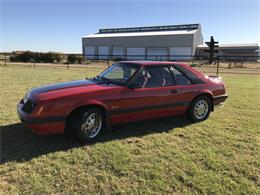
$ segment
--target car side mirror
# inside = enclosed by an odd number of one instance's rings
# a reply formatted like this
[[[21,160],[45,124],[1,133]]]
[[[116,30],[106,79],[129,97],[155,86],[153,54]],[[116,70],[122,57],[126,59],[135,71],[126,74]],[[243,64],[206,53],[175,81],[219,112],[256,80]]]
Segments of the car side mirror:
[[[128,88],[132,89],[136,89],[141,88],[141,87],[140,83],[136,82],[132,81],[134,82],[131,82],[128,86]]]

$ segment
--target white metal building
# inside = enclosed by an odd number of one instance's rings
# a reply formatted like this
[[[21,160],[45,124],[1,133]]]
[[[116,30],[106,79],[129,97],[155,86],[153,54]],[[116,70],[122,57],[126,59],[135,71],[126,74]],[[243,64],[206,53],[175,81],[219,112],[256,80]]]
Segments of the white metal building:
[[[215,49],[219,51],[214,55],[221,57],[221,59],[228,60],[247,60],[254,61],[258,60],[259,56],[258,58],[259,45],[256,43],[249,43],[245,44],[219,44],[219,47]],[[196,55],[201,57],[202,56],[208,56],[208,53],[205,52],[205,49],[208,49],[208,46],[204,44],[202,45],[198,45]]]
[[[192,56],[196,54],[196,50],[197,46],[203,44],[203,38],[200,24],[188,24],[186,25],[177,25],[159,26],[139,27],[104,29],[100,29],[98,33],[84,36],[82,39],[82,47],[83,53],[87,59],[107,59],[108,57],[111,59],[117,58],[124,59],[147,60],[180,60],[191,59]]]
[[[98,33],[87,35],[82,38],[82,49],[84,56],[88,59],[112,59],[143,60],[191,60],[193,55],[199,58],[207,57],[209,55],[204,51],[207,49],[207,45],[203,45],[203,38],[200,24],[187,24],[185,25],[152,26],[144,27],[114,28],[112,29],[100,29]],[[258,55],[259,45],[255,43],[251,44],[220,44],[218,49],[219,51],[218,56],[223,57],[224,60],[255,60],[259,59]]]

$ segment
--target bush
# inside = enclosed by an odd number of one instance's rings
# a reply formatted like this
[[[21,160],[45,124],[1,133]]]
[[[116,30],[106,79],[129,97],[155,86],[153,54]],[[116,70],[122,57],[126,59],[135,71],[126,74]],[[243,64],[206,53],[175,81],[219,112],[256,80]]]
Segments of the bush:
[[[81,55],[73,54],[69,54],[67,57],[67,63],[74,64],[72,63],[76,63],[81,64],[83,61],[83,57]]]
[[[83,58],[81,55],[76,57],[78,59],[76,60],[78,64],[82,64],[83,60]]]
[[[63,54],[60,54],[52,52],[45,53],[37,52],[25,51],[27,52],[20,53],[12,52],[11,56],[10,57],[10,61],[15,62],[36,62],[38,63],[42,62],[49,63],[54,63],[54,62],[58,63],[62,62],[64,58]]]
[[[117,56],[119,57],[114,57],[113,60],[117,62],[119,61],[123,61],[125,59],[122,57]]]
[[[61,63],[63,61],[64,57],[62,54],[55,54],[55,62],[57,63]]]
[[[72,64],[76,62],[77,58],[75,54],[69,54],[67,57],[67,63],[68,63]]]
[[[29,51],[25,51],[25,52],[18,54],[14,52],[12,52],[10,59],[12,62],[29,62],[33,60],[34,58],[34,53]]]
[[[49,53],[42,53],[42,55],[43,61],[42,59],[43,62],[54,63],[55,59],[55,54],[51,52],[47,52]]]

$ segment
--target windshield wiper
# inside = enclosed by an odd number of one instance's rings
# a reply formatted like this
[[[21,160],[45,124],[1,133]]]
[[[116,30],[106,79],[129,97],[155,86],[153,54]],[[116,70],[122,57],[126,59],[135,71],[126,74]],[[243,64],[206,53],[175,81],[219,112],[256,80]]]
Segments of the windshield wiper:
[[[94,80],[99,79],[106,83],[107,84],[113,83],[112,82],[112,80],[104,77],[102,77],[98,75],[95,77],[94,76]]]
[[[97,76],[92,79],[95,80],[100,80],[103,82],[101,83],[109,84],[113,84],[123,86],[126,84],[126,81],[121,81],[117,79],[118,80],[114,79],[113,80],[108,78],[97,75]]]

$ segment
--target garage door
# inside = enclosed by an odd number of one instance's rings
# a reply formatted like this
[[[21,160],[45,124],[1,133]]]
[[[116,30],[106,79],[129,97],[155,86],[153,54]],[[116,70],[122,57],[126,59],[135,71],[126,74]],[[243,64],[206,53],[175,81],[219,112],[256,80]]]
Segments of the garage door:
[[[147,59],[150,60],[167,60],[168,58],[168,48],[147,48]]]
[[[145,48],[127,48],[127,59],[136,60],[144,60],[145,58]]]
[[[126,48],[122,47],[116,47],[118,46],[114,47],[113,48],[112,52],[113,58],[124,58],[125,56],[125,50],[124,49]]]
[[[95,59],[96,55],[95,57],[95,47],[87,46],[85,48],[85,57],[88,59]]]
[[[109,47],[107,46],[99,46],[98,49],[98,58],[101,59],[108,59],[109,51]]]
[[[170,56],[169,59],[172,60],[190,60],[192,59],[191,55],[192,57],[192,48],[190,47],[170,47],[169,54],[170,52]]]

